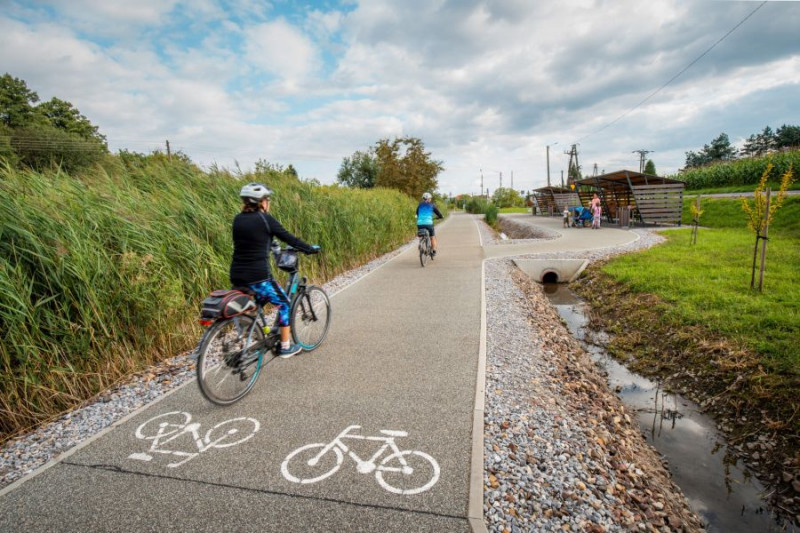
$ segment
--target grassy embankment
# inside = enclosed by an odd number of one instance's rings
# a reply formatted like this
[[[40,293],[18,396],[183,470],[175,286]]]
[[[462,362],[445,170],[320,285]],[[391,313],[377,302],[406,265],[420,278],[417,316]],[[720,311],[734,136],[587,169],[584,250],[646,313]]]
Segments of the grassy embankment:
[[[415,234],[411,216],[417,203],[399,192],[386,190],[354,190],[314,185],[275,170],[237,178],[224,171],[204,172],[189,164],[152,159],[128,165],[112,155],[102,165],[80,176],[51,173],[20,172],[0,165],[0,377],[0,440],[77,405],[134,372],[193,347],[201,333],[196,320],[199,303],[210,290],[229,286],[227,272],[231,254],[230,221],[239,209],[238,190],[246,181],[264,181],[274,189],[273,213],[291,231],[310,243],[321,244],[323,255],[302,260],[301,270],[319,283],[405,243]]]
[[[672,384],[690,393],[718,415],[723,427],[732,433],[734,444],[761,435],[777,443],[777,449],[766,461],[774,480],[787,466],[782,461],[800,461],[800,353],[796,348],[800,333],[800,198],[790,196],[778,211],[770,228],[763,293],[749,289],[755,235],[746,228],[746,218],[737,199],[701,199],[702,216],[697,245],[690,245],[690,229],[665,231],[667,242],[644,252],[623,256],[589,269],[578,285],[578,291],[592,303],[598,325],[616,334],[610,350],[641,372],[649,376],[673,377]],[[690,225],[689,204],[695,200],[685,199],[683,224]]]

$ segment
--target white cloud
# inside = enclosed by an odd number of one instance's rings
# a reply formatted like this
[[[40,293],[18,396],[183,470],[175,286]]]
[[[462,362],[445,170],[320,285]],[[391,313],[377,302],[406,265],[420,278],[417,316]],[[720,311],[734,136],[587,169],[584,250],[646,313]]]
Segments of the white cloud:
[[[299,29],[283,20],[278,20],[273,22],[265,23],[249,27],[244,30],[246,58],[250,63],[262,70],[273,74],[285,80],[293,82],[308,76],[318,67],[317,51],[313,43]]]

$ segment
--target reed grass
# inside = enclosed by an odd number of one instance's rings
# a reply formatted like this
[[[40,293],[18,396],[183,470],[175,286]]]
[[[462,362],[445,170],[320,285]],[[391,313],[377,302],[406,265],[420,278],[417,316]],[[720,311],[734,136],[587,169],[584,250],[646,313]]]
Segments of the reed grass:
[[[271,211],[289,231],[324,249],[318,260],[303,260],[302,271],[318,284],[407,242],[415,232],[412,216],[416,203],[398,191],[379,189],[366,191],[311,184],[275,170],[239,175],[223,170],[202,171],[185,161],[149,158],[132,165],[117,156],[108,156],[100,165],[76,177],[58,171],[46,172],[20,171],[0,163],[0,375],[0,441],[80,404],[132,373],[193,347],[202,331],[196,321],[200,301],[213,289],[229,286],[228,270],[232,248],[229,225],[240,208],[237,192],[246,181],[265,181],[275,192]]]

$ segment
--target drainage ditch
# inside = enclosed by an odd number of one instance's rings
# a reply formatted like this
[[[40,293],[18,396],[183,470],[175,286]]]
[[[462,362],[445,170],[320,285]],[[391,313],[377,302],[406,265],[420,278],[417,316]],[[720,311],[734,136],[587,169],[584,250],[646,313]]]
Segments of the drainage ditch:
[[[609,385],[628,407],[633,408],[644,436],[665,458],[673,478],[687,497],[692,508],[703,520],[709,533],[720,532],[740,533],[797,531],[793,525],[780,525],[767,510],[763,500],[764,488],[727,450],[724,438],[717,432],[714,421],[702,412],[697,404],[683,397],[664,390],[661,384],[633,373],[606,353],[603,347],[608,339],[604,333],[588,330],[588,305],[563,284],[556,273],[544,272],[536,281],[543,281],[545,292],[572,334],[606,372]]]

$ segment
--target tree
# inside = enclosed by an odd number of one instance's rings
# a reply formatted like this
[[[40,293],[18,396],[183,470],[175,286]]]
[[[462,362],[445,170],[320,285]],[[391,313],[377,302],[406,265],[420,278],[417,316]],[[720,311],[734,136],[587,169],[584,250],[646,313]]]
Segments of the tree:
[[[741,198],[742,208],[748,218],[748,226],[756,235],[751,276],[751,289],[755,288],[755,274],[758,251],[759,241],[763,239],[761,254],[761,272],[757,289],[761,292],[763,285],[763,279],[768,231],[769,226],[773,219],[775,211],[781,206],[786,197],[790,186],[794,180],[794,174],[792,166],[783,174],[777,197],[771,201],[769,191],[766,186],[770,174],[773,168],[773,164],[769,162],[754,192],[754,197],[752,207],[746,197]],[[768,193],[764,194],[766,188]]]
[[[395,138],[391,143],[388,139],[381,139],[376,143],[375,154],[379,165],[379,169],[375,182],[376,186],[398,189],[415,198],[419,198],[424,192],[433,192],[438,186],[437,176],[444,168],[441,161],[432,159],[430,152],[426,152],[423,141],[417,137]]]
[[[696,153],[692,151],[686,152],[686,168],[702,166],[706,164],[718,161],[726,161],[734,159],[736,154],[736,148],[730,142],[728,135],[723,132],[718,137],[711,141],[711,145],[706,144],[700,152]]]
[[[29,89],[24,81],[17,78],[13,78],[10,74],[6,73],[0,78],[0,122],[11,128],[16,128],[30,125],[34,122],[35,116],[33,104],[37,103],[39,98],[37,93]]]
[[[35,109],[36,114],[40,115],[44,120],[52,126],[72,134],[75,134],[84,139],[97,141],[105,146],[106,142],[105,136],[100,134],[97,126],[92,125],[90,121],[83,115],[69,102],[53,97],[50,101],[39,104]]]
[[[646,163],[644,171],[645,174],[652,175],[657,175],[655,165],[652,159],[649,159]]]
[[[776,136],[768,125],[761,133],[752,135],[746,140],[744,145],[740,152],[745,155],[750,156],[759,156],[768,153],[776,148]]]
[[[492,203],[499,208],[524,206],[524,200],[520,194],[515,190],[503,187],[496,189],[492,196]]]
[[[724,161],[735,159],[736,149],[730,142],[728,135],[725,133],[721,133],[718,137],[711,141],[711,146],[706,145],[704,148],[713,161],[719,160]]]
[[[800,126],[789,126],[784,124],[776,130],[775,139],[776,148],[791,147],[800,147]]]
[[[373,149],[371,149],[366,152],[356,151],[349,157],[345,157],[339,170],[337,176],[337,181],[349,187],[360,188],[371,188],[375,186],[375,182],[379,171],[379,165]]]

